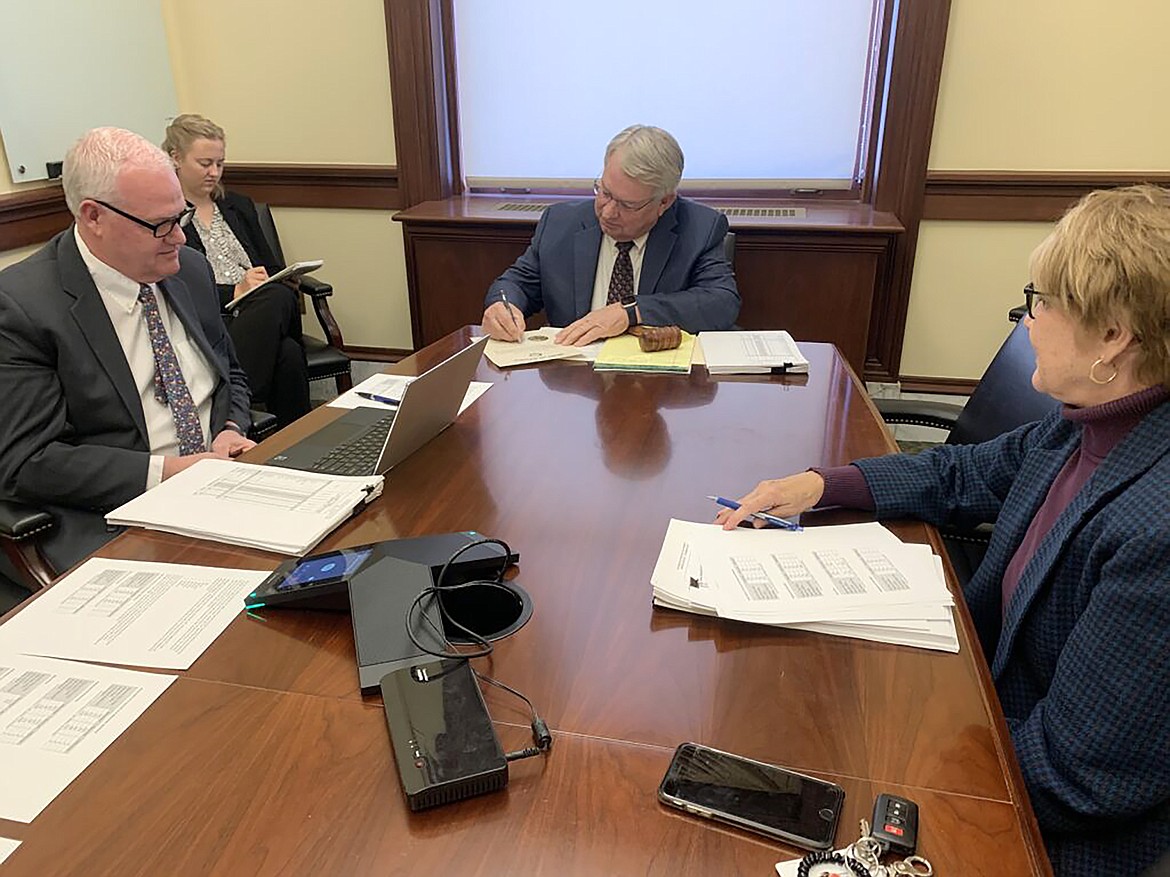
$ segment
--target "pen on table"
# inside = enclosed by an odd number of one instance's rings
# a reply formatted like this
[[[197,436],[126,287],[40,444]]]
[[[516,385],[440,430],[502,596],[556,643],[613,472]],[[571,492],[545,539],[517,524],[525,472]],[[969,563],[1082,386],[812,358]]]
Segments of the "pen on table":
[[[356,395],[361,398],[381,403],[389,406],[396,407],[400,404],[400,400],[363,391],[355,391]]]
[[[508,301],[505,294],[502,290],[500,293],[500,297],[511,317],[514,327],[523,334],[512,307]]]
[[[749,517],[759,519],[775,527],[792,531],[803,531],[803,526],[780,517],[762,512],[757,512],[749,515]],[[706,498],[724,507],[735,510],[740,508],[740,503],[719,496],[707,496]]]

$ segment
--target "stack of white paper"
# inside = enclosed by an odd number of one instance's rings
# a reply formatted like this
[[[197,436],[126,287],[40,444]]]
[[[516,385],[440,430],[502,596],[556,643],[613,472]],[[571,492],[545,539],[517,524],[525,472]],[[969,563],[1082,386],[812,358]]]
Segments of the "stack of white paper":
[[[655,605],[720,617],[890,643],[957,652],[959,646],[952,613],[953,600],[946,586],[941,563],[928,546],[903,543],[878,523],[811,528],[796,532],[770,529],[725,531],[716,525],[671,520],[651,581]]]
[[[415,376],[410,376],[387,374],[375,374],[328,403],[328,407],[351,409],[362,407],[380,408],[390,410],[396,408],[409,384],[415,380]],[[492,383],[472,381],[469,385],[458,413],[461,414],[485,392],[492,387]]]
[[[765,374],[773,372],[807,373],[809,364],[787,331],[703,331],[698,337],[708,371],[712,374]]]
[[[331,531],[383,491],[383,476],[339,476],[205,458],[106,515],[109,524],[136,526],[294,555],[304,554]]]

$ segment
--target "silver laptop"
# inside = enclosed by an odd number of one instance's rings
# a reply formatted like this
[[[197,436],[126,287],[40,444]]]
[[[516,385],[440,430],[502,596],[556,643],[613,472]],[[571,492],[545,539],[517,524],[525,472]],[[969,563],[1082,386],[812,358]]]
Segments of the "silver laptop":
[[[396,409],[361,407],[353,409],[267,461],[269,465],[341,475],[361,475],[382,474],[417,450],[449,425],[457,416],[488,339],[484,336],[408,383]]]

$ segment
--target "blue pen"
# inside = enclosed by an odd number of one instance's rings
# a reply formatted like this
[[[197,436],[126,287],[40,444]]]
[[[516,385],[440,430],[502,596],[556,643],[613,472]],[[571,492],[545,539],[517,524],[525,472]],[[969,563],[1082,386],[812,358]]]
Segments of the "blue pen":
[[[365,399],[377,402],[394,407],[399,407],[400,400],[362,391],[355,391],[358,396]]]
[[[757,512],[749,515],[749,517],[764,521],[771,526],[792,531],[803,531],[803,526],[779,517],[762,512]],[[740,509],[740,504],[736,501],[716,496],[707,496],[706,498],[724,507],[731,509]]]

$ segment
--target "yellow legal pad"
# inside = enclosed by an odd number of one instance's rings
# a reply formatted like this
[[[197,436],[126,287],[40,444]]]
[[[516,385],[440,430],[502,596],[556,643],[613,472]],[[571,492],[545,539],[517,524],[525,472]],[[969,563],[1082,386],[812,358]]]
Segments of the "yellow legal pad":
[[[671,350],[648,352],[643,352],[639,345],[639,339],[633,335],[626,334],[608,339],[603,345],[594,364],[595,370],[684,373],[690,373],[696,337],[683,331],[680,347]]]

